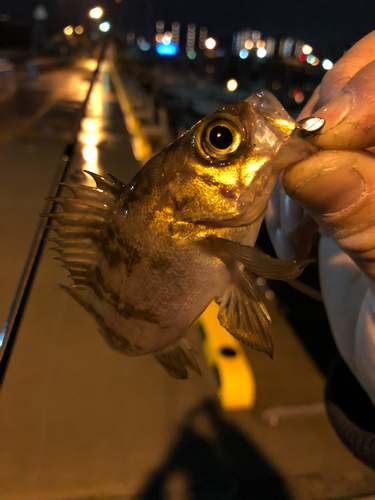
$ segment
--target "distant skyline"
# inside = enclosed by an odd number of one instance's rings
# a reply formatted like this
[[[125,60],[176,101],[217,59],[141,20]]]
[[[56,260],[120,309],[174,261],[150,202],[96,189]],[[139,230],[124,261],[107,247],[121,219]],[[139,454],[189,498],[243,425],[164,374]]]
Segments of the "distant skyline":
[[[194,23],[207,26],[211,35],[221,38],[231,36],[234,32],[247,28],[261,31],[263,36],[289,36],[300,39],[313,46],[319,56],[324,57],[328,54],[338,57],[354,43],[375,28],[375,2],[371,0],[262,0],[255,1],[231,0],[215,4],[208,0],[139,0],[124,2],[121,24],[126,31],[133,26],[137,30],[145,29],[160,18],[167,23],[178,21],[183,24]]]
[[[190,23],[207,26],[210,34],[220,39],[230,37],[234,32],[247,28],[260,30],[263,36],[288,36],[301,39],[312,46],[319,57],[331,56],[337,58],[354,43],[375,28],[375,0],[260,0],[256,1],[236,0],[214,3],[210,0],[122,0],[121,11],[117,26],[122,31],[136,30],[136,34],[153,35],[155,22],[160,19],[169,24],[173,21],[178,21],[183,25]],[[66,22],[74,24],[82,21],[90,7],[101,4],[109,11],[114,4],[114,0],[44,0],[50,15],[50,22],[55,25]],[[30,20],[34,6],[37,2],[30,0],[0,0],[0,15],[7,14],[24,21]]]

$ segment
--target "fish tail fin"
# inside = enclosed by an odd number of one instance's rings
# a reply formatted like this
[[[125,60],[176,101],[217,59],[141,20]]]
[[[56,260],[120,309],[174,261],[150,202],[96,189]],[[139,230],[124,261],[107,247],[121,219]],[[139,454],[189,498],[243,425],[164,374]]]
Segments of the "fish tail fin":
[[[272,359],[273,355],[273,344],[271,336],[271,326],[272,320],[265,304],[266,299],[256,284],[256,275],[245,269],[239,271],[240,275],[236,283],[231,284],[217,301],[219,304],[218,318],[221,325],[238,340],[256,350],[267,353]]]
[[[188,369],[191,369],[201,376],[201,371],[195,357],[195,352],[184,337],[173,344],[154,354],[155,358],[173,378],[180,379],[184,379],[188,378]]]

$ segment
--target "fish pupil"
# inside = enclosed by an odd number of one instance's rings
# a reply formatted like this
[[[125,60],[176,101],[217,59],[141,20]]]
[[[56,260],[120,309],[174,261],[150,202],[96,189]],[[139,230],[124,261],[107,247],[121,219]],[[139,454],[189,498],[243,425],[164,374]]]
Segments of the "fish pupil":
[[[217,149],[224,150],[231,146],[233,142],[233,136],[231,132],[228,127],[222,126],[214,126],[210,132],[209,137],[210,143]]]

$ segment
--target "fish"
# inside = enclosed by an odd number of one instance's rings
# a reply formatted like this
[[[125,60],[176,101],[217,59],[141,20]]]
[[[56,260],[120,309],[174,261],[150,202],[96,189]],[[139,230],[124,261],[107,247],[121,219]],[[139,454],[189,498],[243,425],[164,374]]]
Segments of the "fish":
[[[109,173],[106,177],[87,171],[95,181],[96,187],[71,183],[62,183],[72,194],[50,198],[58,208],[45,215],[52,221],[48,227],[56,233],[54,249],[69,272],[73,284],[60,286],[95,319],[100,333],[111,348],[128,356],[153,355],[173,378],[187,379],[190,369],[201,375],[194,351],[186,338],[187,331],[214,299],[219,305],[218,319],[228,332],[244,344],[273,356],[273,347],[270,330],[271,320],[264,298],[256,283],[258,275],[268,279],[292,280],[299,276],[309,261],[284,261],[271,257],[254,247],[271,193],[280,174],[284,168],[313,154],[317,150],[306,139],[299,126],[270,92],[263,90],[236,104],[231,104],[203,119],[147,162],[127,186]]]

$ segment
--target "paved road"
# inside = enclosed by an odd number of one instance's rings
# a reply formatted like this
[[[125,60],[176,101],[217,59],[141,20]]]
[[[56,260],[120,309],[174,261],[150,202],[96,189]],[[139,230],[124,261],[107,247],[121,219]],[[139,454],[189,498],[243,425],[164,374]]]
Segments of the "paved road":
[[[198,332],[192,328],[190,338],[198,352],[203,374],[182,382],[171,379],[150,357],[128,359],[108,349],[97,332],[94,322],[55,283],[68,283],[66,274],[51,252],[46,252],[41,263],[0,398],[0,496],[1,500],[124,499],[294,499],[299,500],[355,498],[375,492],[375,475],[350,456],[331,430],[322,405],[323,377],[284,318],[275,312],[275,362],[256,352],[247,352],[257,379],[257,403],[252,411],[224,413],[218,407],[214,375],[207,368],[202,354]],[[87,91],[91,61],[81,61],[75,65],[42,75],[38,81],[22,86],[0,115],[1,146],[0,225],[2,240],[0,247],[0,318],[5,318],[43,203],[65,143],[69,138],[75,114]],[[71,174],[83,181],[82,167],[103,173],[109,171],[127,183],[138,169],[117,102],[104,67],[89,104]]]

